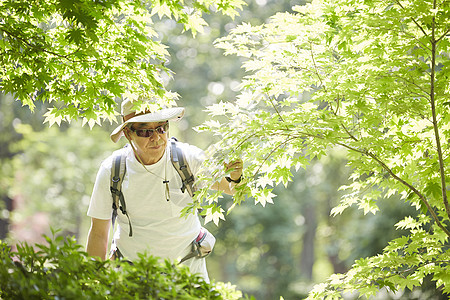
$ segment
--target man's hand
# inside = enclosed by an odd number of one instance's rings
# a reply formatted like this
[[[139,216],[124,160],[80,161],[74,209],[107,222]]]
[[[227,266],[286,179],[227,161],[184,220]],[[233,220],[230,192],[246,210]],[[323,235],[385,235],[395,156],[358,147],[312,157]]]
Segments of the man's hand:
[[[242,173],[243,169],[243,164],[242,160],[238,160],[228,163],[224,163],[224,166],[227,173],[226,177],[223,177],[220,182],[218,182],[211,187],[212,189],[217,190],[223,191],[224,193],[229,195],[233,195],[236,191],[234,188],[238,183],[241,178]],[[231,179],[231,182],[225,178]]]
[[[233,181],[239,181],[239,180],[241,177],[243,169],[243,161],[241,160],[237,160],[232,162],[224,164],[226,171],[229,175],[227,176]],[[227,172],[232,171],[229,173]]]

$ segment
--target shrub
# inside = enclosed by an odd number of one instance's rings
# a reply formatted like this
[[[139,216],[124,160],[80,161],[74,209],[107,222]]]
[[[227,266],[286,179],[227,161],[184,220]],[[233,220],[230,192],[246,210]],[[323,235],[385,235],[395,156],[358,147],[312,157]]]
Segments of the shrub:
[[[48,245],[37,244],[33,247],[26,243],[17,246],[17,251],[12,251],[10,246],[0,240],[0,299],[168,299],[242,299],[242,293],[229,284],[219,283],[206,283],[201,277],[191,274],[186,266],[181,266],[167,260],[162,263],[155,257],[143,254],[139,259],[132,264],[118,261],[98,261],[89,256],[73,238],[65,239],[61,237],[52,238],[46,237]]]

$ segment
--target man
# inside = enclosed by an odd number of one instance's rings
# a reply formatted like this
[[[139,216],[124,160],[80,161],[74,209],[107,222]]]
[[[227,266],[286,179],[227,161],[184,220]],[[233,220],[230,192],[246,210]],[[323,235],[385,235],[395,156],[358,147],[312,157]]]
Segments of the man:
[[[198,216],[190,213],[186,218],[180,216],[181,210],[192,200],[187,192],[183,193],[180,188],[182,184],[181,178],[173,166],[170,157],[170,143],[168,139],[169,121],[181,119],[184,114],[184,107],[164,108],[154,112],[134,113],[132,101],[124,100],[121,109],[123,121],[111,134],[111,139],[116,143],[123,134],[129,142],[130,147],[126,147],[120,150],[126,153],[126,172],[121,186],[127,209],[127,216],[119,212],[117,216],[118,226],[113,238],[113,249],[115,257],[120,256],[132,261],[138,258],[137,253],[145,252],[162,258],[177,259],[184,257],[190,252],[192,241],[198,237],[202,229]],[[110,190],[110,179],[113,157],[113,154],[102,163],[97,175],[87,215],[91,217],[91,227],[88,234],[86,250],[89,255],[106,260],[112,211],[112,196]],[[217,185],[218,189],[228,194],[235,193],[234,187],[240,180],[242,172],[242,162],[238,161],[226,165],[227,170],[231,170],[227,178],[223,178]],[[176,143],[182,149],[192,173],[195,175],[204,160],[204,153],[197,147],[182,143]],[[182,262],[188,265],[192,273],[198,273],[209,281],[204,258],[193,258]]]

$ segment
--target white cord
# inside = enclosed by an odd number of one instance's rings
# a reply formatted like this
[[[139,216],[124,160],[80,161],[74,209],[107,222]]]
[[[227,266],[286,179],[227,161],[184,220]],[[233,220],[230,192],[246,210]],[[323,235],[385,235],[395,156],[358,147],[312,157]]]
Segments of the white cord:
[[[134,145],[132,140],[129,140],[131,146],[136,158],[137,158],[139,162],[144,168],[147,172],[163,180],[163,184],[165,184],[165,196],[167,201],[170,201],[170,197],[169,180],[167,180],[167,172],[168,156],[169,156],[166,152],[166,162],[164,168],[164,177],[162,177],[159,175],[147,169],[145,165],[142,161],[140,157],[137,153],[137,151]]]

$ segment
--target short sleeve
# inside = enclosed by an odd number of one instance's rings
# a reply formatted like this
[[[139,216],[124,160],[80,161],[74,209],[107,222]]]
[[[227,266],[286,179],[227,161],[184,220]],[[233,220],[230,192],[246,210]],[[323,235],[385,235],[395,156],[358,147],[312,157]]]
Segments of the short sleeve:
[[[110,191],[110,178],[112,161],[112,157],[108,157],[101,165],[97,174],[87,213],[87,215],[94,218],[106,220],[111,218],[112,214],[112,197]]]
[[[205,152],[199,148],[195,146],[185,143],[178,143],[178,144],[182,150],[192,173],[194,175],[196,184],[199,184],[198,188],[202,188],[202,184],[197,180],[199,175],[202,171],[202,166],[206,158]]]
[[[192,172],[195,176],[197,176],[200,170],[201,165],[202,165],[205,160],[205,155],[204,151],[199,148],[195,146],[189,145],[187,145],[188,149],[185,152],[183,148],[184,153],[187,153],[187,159]]]

